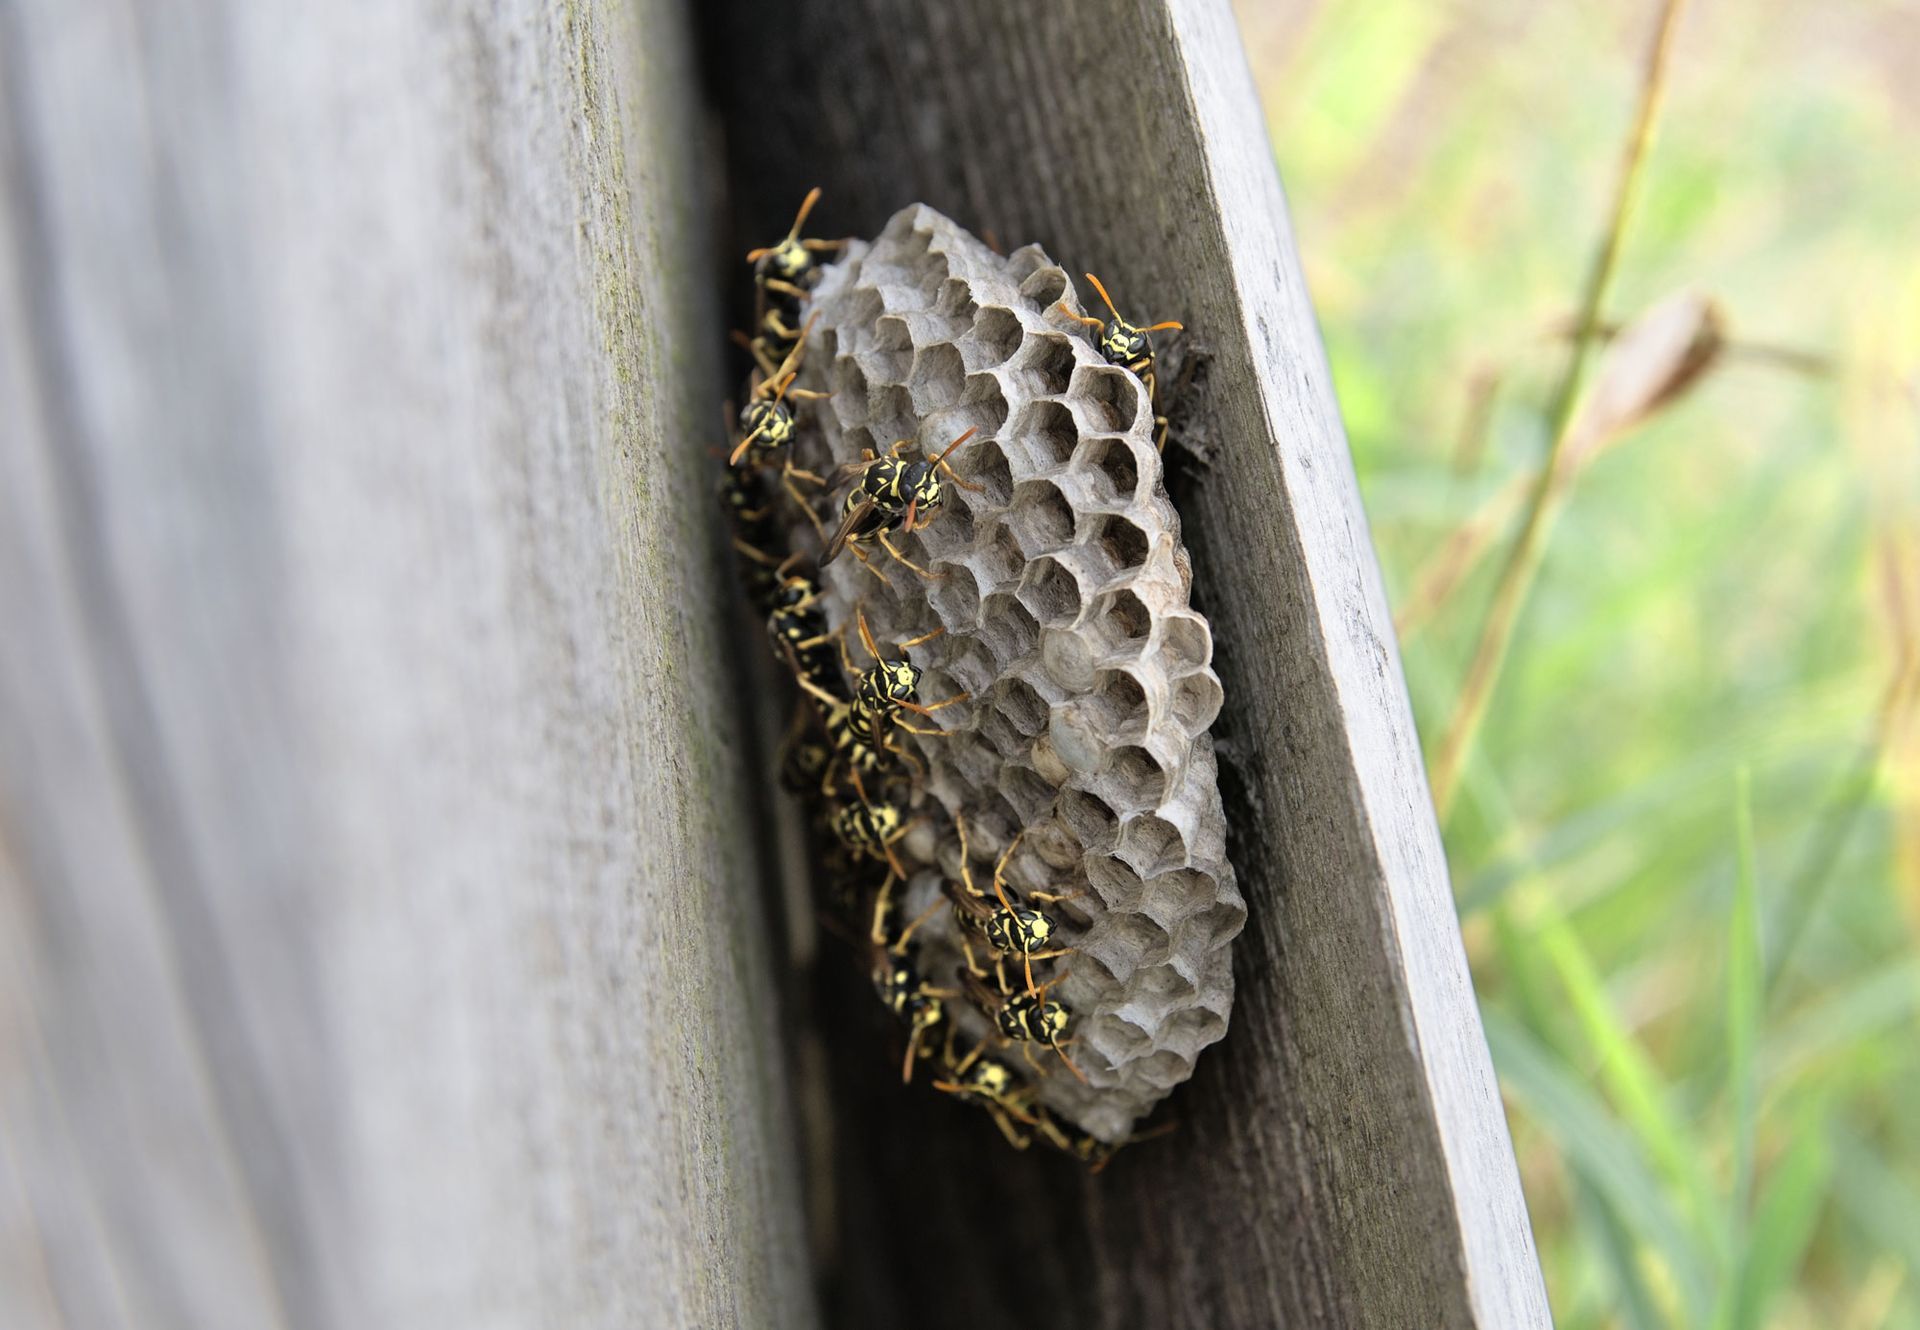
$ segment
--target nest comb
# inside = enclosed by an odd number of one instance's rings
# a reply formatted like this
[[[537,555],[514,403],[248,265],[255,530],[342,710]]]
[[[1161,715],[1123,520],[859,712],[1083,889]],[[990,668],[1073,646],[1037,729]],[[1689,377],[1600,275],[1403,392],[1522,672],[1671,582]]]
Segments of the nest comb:
[[[1051,908],[1075,954],[1057,963],[1068,975],[1050,992],[1074,1012],[1070,1052],[1087,1079],[1082,1085],[1049,1052],[1010,1064],[1040,1080],[1040,1101],[1103,1140],[1117,1141],[1192,1071],[1202,1049],[1224,1036],[1233,994],[1230,945],[1246,914],[1225,854],[1225,826],[1209,727],[1222,703],[1208,623],[1189,606],[1190,571],[1177,516],[1164,490],[1147,392],[1132,372],[1107,364],[1058,305],[1080,308],[1068,275],[1035,245],[1002,258],[943,215],[922,205],[901,210],[869,246],[855,242],[817,283],[801,384],[830,395],[810,409],[818,424],[801,457],[822,473],[908,438],[929,456],[971,426],[979,432],[950,459],[978,493],[948,485],[944,509],[927,528],[896,540],[909,558],[944,575],[930,582],[873,549],[890,588],[847,555],[824,571],[830,618],[845,625],[861,605],[883,649],[944,626],[946,633],[906,653],[923,670],[922,697],[972,696],[928,719],[945,737],[908,739],[928,764],[927,792],[949,815],[908,847],[940,870],[917,874],[904,906],[916,914],[959,866],[951,816],[966,817],[976,882],[985,889],[1000,851],[1020,829],[1026,833],[1007,874],[1010,886],[1077,895]],[[920,930],[923,973],[947,981],[961,963],[951,913],[941,912]],[[957,1000],[955,1018],[977,1036],[987,1021]]]

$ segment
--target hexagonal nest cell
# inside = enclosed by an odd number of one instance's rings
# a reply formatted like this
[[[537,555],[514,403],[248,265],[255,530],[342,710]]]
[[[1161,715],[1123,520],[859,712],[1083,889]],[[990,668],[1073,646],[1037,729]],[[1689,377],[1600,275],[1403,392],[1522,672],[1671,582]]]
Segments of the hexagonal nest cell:
[[[966,819],[973,881],[986,891],[1002,851],[1020,833],[1006,882],[1025,896],[1045,892],[1070,955],[1046,963],[1050,991],[1072,1013],[1066,1048],[1083,1081],[1050,1052],[1003,1059],[1016,1074],[1037,1080],[1036,1100],[1105,1143],[1118,1142],[1192,1070],[1199,1051],[1224,1035],[1233,995],[1231,948],[1246,915],[1229,862],[1210,724],[1221,696],[1206,621],[1193,610],[1178,517],[1166,495],[1144,386],[1128,372],[1108,365],[1062,306],[1081,313],[1073,282],[1035,245],[1003,258],[932,208],[910,206],[820,274],[806,312],[814,321],[797,386],[830,395],[803,407],[795,463],[824,477],[892,443],[884,427],[910,425],[908,456],[934,456],[969,427],[979,432],[953,454],[944,505],[922,530],[892,537],[904,556],[939,576],[928,580],[877,549],[827,565],[820,579],[829,622],[847,626],[860,608],[886,656],[896,644],[944,630],[905,653],[931,679],[972,690],[970,698],[914,722],[940,735],[903,735],[926,768],[919,810],[933,828],[900,845],[930,849],[934,861],[913,864],[901,917],[927,916],[915,931],[921,974],[946,983],[967,963],[957,911],[940,907],[943,879],[959,879],[957,817]],[[956,1024],[972,1039],[990,1038],[990,1018],[961,1000],[947,1002]],[[792,548],[818,551],[810,523],[791,521]]]

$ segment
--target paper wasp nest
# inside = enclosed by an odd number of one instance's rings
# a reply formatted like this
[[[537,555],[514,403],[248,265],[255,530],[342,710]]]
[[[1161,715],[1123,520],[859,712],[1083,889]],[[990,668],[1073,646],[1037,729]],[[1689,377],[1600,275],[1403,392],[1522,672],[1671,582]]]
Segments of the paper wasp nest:
[[[1200,1051],[1224,1035],[1233,995],[1230,948],[1246,913],[1225,853],[1225,826],[1209,727],[1222,703],[1208,623],[1189,607],[1190,567],[1163,480],[1145,388],[1131,372],[1105,362],[1058,304],[1081,308],[1065,272],[1034,245],[1002,258],[938,212],[918,205],[899,212],[870,246],[855,245],[820,277],[809,312],[816,317],[799,384],[831,394],[809,408],[819,426],[799,460],[822,474],[907,438],[931,456],[970,426],[979,430],[950,460],[979,493],[948,484],[944,509],[923,531],[895,538],[906,556],[945,575],[930,582],[872,548],[891,588],[846,554],[823,577],[834,623],[848,623],[861,604],[883,651],[943,625],[946,633],[907,653],[924,670],[923,701],[966,691],[971,699],[914,722],[946,730],[945,738],[905,737],[929,765],[927,792],[946,810],[905,847],[940,866],[916,875],[904,915],[917,915],[959,865],[952,815],[966,817],[977,885],[987,890],[995,859],[1019,828],[1027,832],[1007,879],[1024,890],[1083,893],[1050,907],[1073,954],[1052,964],[1068,974],[1050,993],[1073,1011],[1070,1053],[1088,1080],[1080,1085],[1051,1053],[1039,1053],[1042,1102],[1104,1140],[1115,1141],[1192,1072]],[[960,962],[951,912],[939,911],[919,931],[925,974],[949,985]],[[977,1035],[987,1021],[958,999],[947,1005]]]

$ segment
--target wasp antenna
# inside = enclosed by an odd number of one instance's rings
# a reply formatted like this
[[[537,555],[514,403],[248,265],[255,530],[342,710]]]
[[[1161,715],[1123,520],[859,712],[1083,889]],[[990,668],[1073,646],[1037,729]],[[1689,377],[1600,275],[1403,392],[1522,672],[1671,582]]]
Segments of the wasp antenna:
[[[807,217],[821,196],[821,188],[815,185],[805,197],[795,218],[793,225],[788,234],[789,239],[797,239]]]
[[[873,660],[878,664],[881,660],[874,639],[864,615],[864,606],[856,606],[856,620],[863,645]]]
[[[962,434],[951,442],[943,452],[933,460],[935,464],[942,462],[960,446],[977,433],[977,427],[970,427]]]
[[[1084,1074],[1058,1044],[1052,1044],[1052,1048],[1072,1075],[1083,1085],[1088,1083]]]
[[[1105,287],[1096,276],[1089,272],[1084,275],[1095,288],[1115,320],[1121,319]]]
[[[783,373],[776,379],[771,381],[775,384],[773,400],[777,403],[782,401],[792,383],[797,377],[797,371],[787,370],[783,367]]]
[[[750,263],[756,263],[772,251],[767,247],[761,247],[749,251],[746,256],[746,261]]]
[[[741,459],[747,452],[752,444],[765,429],[764,423],[740,441],[729,457],[728,466],[738,465]]]
[[[1148,333],[1166,330],[1183,330],[1183,325],[1176,321],[1164,321],[1139,330]]]
[[[1006,867],[1025,835],[1025,828],[1022,828],[1009,843],[995,866],[994,881],[995,892],[1004,907],[1011,909],[1011,905],[1004,892],[1002,882]]]

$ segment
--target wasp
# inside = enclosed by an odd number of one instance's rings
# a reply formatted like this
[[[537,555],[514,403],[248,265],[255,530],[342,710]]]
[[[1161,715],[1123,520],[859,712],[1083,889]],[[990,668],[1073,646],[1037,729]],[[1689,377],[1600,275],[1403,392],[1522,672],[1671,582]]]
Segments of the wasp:
[[[791,408],[784,401],[789,395],[798,400],[819,400],[827,397],[825,393],[792,387],[806,344],[806,337],[818,315],[809,318],[795,344],[781,363],[752,386],[747,404],[742,411],[739,425],[744,434],[737,442],[729,458],[729,465],[739,465],[751,452],[757,465],[764,465],[776,451],[792,445],[797,427]]]
[[[1027,997],[1038,998],[1039,992],[1033,977],[1032,962],[1053,959],[1070,954],[1070,948],[1049,949],[1058,927],[1052,916],[1010,898],[1005,886],[1005,871],[1025,833],[1017,834],[1002,853],[994,869],[991,898],[974,884],[970,869],[970,852],[964,817],[956,815],[955,823],[960,845],[960,883],[947,882],[944,890],[962,921],[970,921],[998,954],[1018,956],[1024,964]],[[969,968],[979,973],[963,937]],[[1064,897],[1038,892],[1035,896],[1050,902]],[[1005,991],[1004,976],[1000,988]]]
[[[933,704],[920,703],[917,690],[924,673],[907,660],[882,658],[862,609],[857,606],[855,617],[862,646],[875,664],[864,672],[855,670],[842,638],[842,657],[849,674],[857,676],[849,722],[858,737],[869,743],[882,741],[892,725],[921,736],[944,737],[943,730],[915,727],[897,718],[902,710],[924,717],[968,699],[970,694],[962,692]],[[939,637],[945,630],[944,625],[918,637],[896,644],[895,651],[901,653]]]
[[[756,330],[750,348],[763,369],[767,369],[772,358],[770,347],[776,344],[795,340],[801,335],[793,329],[800,305],[818,274],[816,253],[840,251],[848,242],[799,238],[806,219],[822,194],[817,186],[806,195],[787,235],[773,246],[753,249],[746,258],[753,266],[756,295]]]
[[[988,1112],[1003,1135],[1014,1148],[1024,1150],[1030,1143],[1030,1137],[1021,1135],[1012,1124],[1016,1120],[1031,1126],[1037,1121],[1025,1105],[1031,1092],[1004,1061],[984,1055],[985,1045],[978,1042],[963,1058],[954,1063],[950,1046],[942,1057],[947,1069],[947,1076],[933,1083],[936,1089],[978,1105]]]
[[[909,1036],[902,1068],[902,1083],[911,1083],[913,1067],[927,1035],[946,1020],[944,1001],[960,995],[955,991],[935,988],[927,983],[919,972],[915,950],[900,943],[882,950],[877,954],[872,970],[873,983],[884,1005],[908,1024]]]
[[[1150,408],[1155,411],[1156,446],[1163,451],[1168,423],[1165,417],[1158,414],[1157,382],[1153,368],[1154,352],[1150,336],[1154,332],[1183,329],[1183,325],[1173,321],[1165,321],[1142,327],[1130,323],[1119,315],[1104,285],[1092,273],[1086,273],[1087,280],[1092,283],[1110,312],[1111,320],[1105,322],[1095,317],[1076,314],[1062,301],[1057,308],[1075,322],[1099,330],[1093,344],[1108,363],[1125,368],[1140,378],[1147,391]]]
[[[778,583],[769,596],[771,606],[767,618],[767,628],[776,654],[787,657],[801,686],[831,703],[848,701],[848,691],[838,668],[838,659],[833,651],[820,586],[810,574],[790,571],[791,561],[799,559],[797,553],[777,570]]]
[[[1036,1134],[1050,1145],[1088,1165],[1090,1174],[1096,1175],[1103,1171],[1122,1147],[1167,1135],[1177,1128],[1177,1123],[1169,1122],[1147,1131],[1130,1135],[1118,1142],[1106,1142],[1074,1124],[1066,1121],[1041,1106],[1034,1110]]]
[[[834,752],[829,745],[800,736],[786,745],[779,765],[780,781],[784,788],[797,795],[813,795],[820,791]]]
[[[1065,978],[1064,974],[1056,976],[1032,992],[1008,996],[991,988],[975,974],[963,969],[958,972],[969,996],[986,1012],[1004,1038],[1023,1045],[1039,1043],[1053,1050],[1076,1079],[1085,1084],[1085,1076],[1064,1050],[1062,1043],[1073,1014],[1064,1004],[1046,999],[1047,990]],[[1030,1049],[1024,1049],[1029,1061],[1039,1070]]]
[[[731,417],[731,405],[727,406],[729,435],[740,434],[727,460],[730,469],[745,464],[752,468],[777,470],[779,485],[803,512],[824,542],[828,534],[808,498],[799,488],[798,481],[820,489],[826,483],[820,475],[795,465],[792,454],[798,426],[787,399],[818,400],[827,394],[792,387],[798,372],[796,367],[805,347],[804,333],[783,363],[771,374],[754,383],[736,426]]]
[[[776,500],[769,491],[764,473],[729,469],[724,474],[718,495],[733,529],[732,545],[741,558],[743,578],[751,603],[763,614],[771,609],[781,581],[781,571],[786,561],[781,550],[782,536],[772,516]]]
[[[936,457],[909,461],[901,455],[911,441],[898,440],[884,457],[866,450],[861,461],[844,465],[835,476],[836,483],[854,482],[843,501],[841,523],[827,543],[821,564],[828,564],[844,549],[849,549],[885,584],[891,585],[885,575],[875,568],[860,546],[877,541],[893,559],[930,581],[939,576],[907,559],[887,537],[895,529],[908,533],[926,526],[945,502],[945,484],[949,482],[965,490],[978,491],[984,487],[962,480],[945,460],[977,431],[970,427]]]
[[[906,873],[893,848],[912,827],[897,804],[886,800],[873,802],[857,801],[841,803],[830,815],[829,826],[840,843],[855,856],[884,861],[890,869],[890,878],[905,879]]]

